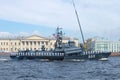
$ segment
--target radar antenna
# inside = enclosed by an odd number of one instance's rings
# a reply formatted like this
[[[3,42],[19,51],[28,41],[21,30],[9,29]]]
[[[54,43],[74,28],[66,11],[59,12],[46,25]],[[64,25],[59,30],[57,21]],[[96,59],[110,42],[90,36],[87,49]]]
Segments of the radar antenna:
[[[62,29],[61,31],[62,28],[57,27],[56,34],[56,36],[57,40],[56,38],[55,48],[57,48],[61,49],[62,47]]]

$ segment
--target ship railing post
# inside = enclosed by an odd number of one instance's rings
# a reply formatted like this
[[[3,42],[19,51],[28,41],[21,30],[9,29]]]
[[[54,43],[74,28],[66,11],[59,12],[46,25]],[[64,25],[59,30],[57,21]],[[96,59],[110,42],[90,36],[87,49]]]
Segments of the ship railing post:
[[[28,57],[29,55],[29,51],[27,55]]]
[[[41,56],[43,56],[43,52],[41,52]]]
[[[28,56],[28,52],[27,51],[25,55]]]
[[[36,56],[38,56],[38,52],[36,52]]]
[[[96,50],[95,52],[97,54],[98,54]]]

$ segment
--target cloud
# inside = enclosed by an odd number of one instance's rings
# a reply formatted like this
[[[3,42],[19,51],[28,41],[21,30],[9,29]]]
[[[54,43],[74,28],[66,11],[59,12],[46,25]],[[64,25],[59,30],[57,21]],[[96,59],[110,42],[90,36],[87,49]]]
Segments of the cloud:
[[[0,37],[4,37],[3,38],[11,36],[12,34],[8,32],[0,32]]]
[[[35,31],[31,34],[36,35],[40,35],[38,31]]]
[[[76,18],[73,7],[71,1],[72,0],[17,0],[19,1],[13,0],[1,0],[0,3],[0,19],[12,21],[24,23],[40,25],[40,26],[55,27],[59,25],[65,29],[71,30],[74,34],[79,32],[79,28],[77,23]],[[94,34],[100,35],[102,36],[104,32],[108,32],[108,34],[114,29],[115,31],[119,26],[120,28],[120,11],[119,9],[120,5],[120,1],[118,0],[79,0],[74,0],[76,5],[76,8],[78,11],[79,16],[83,30],[84,34],[89,33],[87,34],[88,36],[91,31],[93,35]],[[106,35],[109,36],[111,36],[110,35]],[[119,34],[118,32],[117,34]]]
[[[30,33],[26,32],[21,32],[14,34],[15,33],[4,32],[0,32],[0,36],[1,40],[3,38],[18,38],[19,36],[19,38],[28,36],[35,35],[40,35],[38,31],[34,31]]]

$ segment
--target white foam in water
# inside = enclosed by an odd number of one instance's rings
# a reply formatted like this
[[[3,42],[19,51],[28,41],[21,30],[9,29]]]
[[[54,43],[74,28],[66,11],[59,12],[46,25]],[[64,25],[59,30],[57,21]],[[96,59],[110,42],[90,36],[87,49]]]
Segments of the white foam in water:
[[[2,58],[0,58],[0,61],[8,61],[8,59]]]

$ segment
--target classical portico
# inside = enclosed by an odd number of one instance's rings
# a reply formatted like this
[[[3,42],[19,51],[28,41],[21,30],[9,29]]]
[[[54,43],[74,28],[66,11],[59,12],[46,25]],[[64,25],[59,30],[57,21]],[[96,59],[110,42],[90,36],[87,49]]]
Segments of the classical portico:
[[[33,36],[24,37],[26,38],[16,39],[0,39],[0,51],[5,51],[16,52],[19,50],[17,49],[24,50],[28,49],[31,50],[40,50],[43,45],[44,45],[46,50],[54,49],[54,45],[56,41],[55,38],[49,38],[51,39],[48,38],[36,35],[31,35]],[[65,39],[63,39],[63,43],[67,43],[69,39],[67,38]],[[78,39],[74,39],[76,47],[77,45],[78,47]]]

